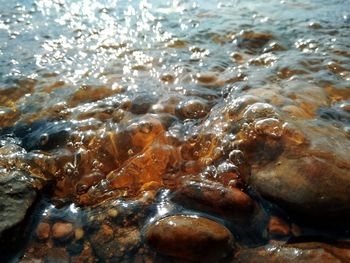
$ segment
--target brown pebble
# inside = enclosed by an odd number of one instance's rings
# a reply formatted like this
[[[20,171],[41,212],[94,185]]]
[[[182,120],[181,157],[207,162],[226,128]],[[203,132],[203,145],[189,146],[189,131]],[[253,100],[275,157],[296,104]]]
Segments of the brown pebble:
[[[114,218],[118,216],[118,210],[116,209],[109,209],[107,212],[109,217]]]
[[[237,36],[236,37],[237,39],[237,43],[240,48],[244,48],[253,49],[253,50],[261,48],[265,45],[271,40],[274,38],[271,34],[262,32],[244,31]]]
[[[198,73],[196,76],[197,79],[200,83],[205,84],[212,84],[216,82],[218,78],[217,77],[214,73],[213,73],[207,72],[209,73]]]
[[[74,232],[73,225],[70,223],[68,223],[58,222],[54,224],[52,228],[52,234],[54,239],[61,240],[61,241],[66,240],[73,236]]]
[[[81,228],[77,228],[75,231],[75,239],[77,240],[81,240],[79,239],[83,238],[84,234],[84,230]]]
[[[246,194],[239,189],[226,187],[219,183],[203,180],[200,182],[193,180],[185,180],[180,188],[175,194],[175,201],[178,202],[187,207],[193,208],[204,211],[213,213],[232,219],[239,220],[248,218],[254,214],[256,206],[253,200]]]
[[[171,74],[164,74],[160,76],[160,80],[166,83],[173,83],[175,81],[175,77]]]
[[[233,252],[234,248],[234,238],[228,229],[224,226],[212,220],[201,217],[178,215],[170,216],[157,221],[148,228],[145,235],[146,240],[148,244],[159,252],[163,254],[175,257],[184,260],[192,260],[204,262],[219,260],[227,256]]]
[[[268,226],[268,230],[270,234],[277,235],[289,235],[290,231],[290,228],[288,224],[280,218],[278,217],[272,216],[270,219]]]
[[[50,234],[50,225],[47,223],[40,223],[37,227],[36,231],[36,235],[39,240],[44,240],[48,239],[48,238]]]

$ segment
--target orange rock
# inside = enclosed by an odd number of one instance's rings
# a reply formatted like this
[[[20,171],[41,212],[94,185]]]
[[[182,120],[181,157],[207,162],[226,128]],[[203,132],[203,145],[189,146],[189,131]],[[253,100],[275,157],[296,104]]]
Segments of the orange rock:
[[[47,223],[41,222],[37,227],[36,231],[36,235],[39,240],[45,240],[49,238],[50,232],[50,225]]]
[[[210,180],[202,181],[186,180],[175,194],[175,200],[180,203],[186,206],[215,213],[227,217],[236,219],[249,216],[254,213],[255,205],[254,201],[246,194],[237,188],[225,188],[222,184],[209,181]]]
[[[104,223],[101,227],[103,231],[104,235],[110,236],[113,235],[113,229],[109,226],[105,224]]]
[[[205,73],[198,73],[196,76],[197,80],[202,84],[212,84],[216,82],[218,78],[216,74],[214,73],[209,72]]]
[[[218,260],[226,257],[234,251],[234,238],[228,229],[224,226],[206,218],[177,215],[164,218],[156,222],[147,229],[145,236],[147,243],[161,253],[178,258],[182,260],[191,260],[205,262]]]
[[[268,226],[268,230],[270,234],[277,235],[288,235],[290,232],[290,228],[288,224],[280,218],[275,216],[272,216],[270,219]]]
[[[62,241],[66,240],[70,238],[74,235],[74,229],[72,224],[71,223],[61,222],[56,222],[52,227],[52,232],[53,238],[58,240]]]

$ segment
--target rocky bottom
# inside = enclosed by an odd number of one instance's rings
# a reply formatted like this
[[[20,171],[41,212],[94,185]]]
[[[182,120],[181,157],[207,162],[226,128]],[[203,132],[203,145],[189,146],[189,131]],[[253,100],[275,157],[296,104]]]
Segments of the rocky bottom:
[[[0,16],[0,215],[0,253],[2,262],[284,262],[350,262],[350,104],[349,1],[344,0],[188,1],[120,1],[114,0],[56,1],[22,0],[2,2]]]
[[[71,154],[69,146],[57,155],[33,150],[29,152],[17,143],[14,138],[4,137],[1,149],[2,165],[0,185],[2,205],[0,230],[3,254],[8,255],[8,260],[17,256],[20,262],[31,262],[35,260],[46,262],[262,262],[345,262],[350,259],[348,222],[350,215],[349,141],[347,132],[325,120],[312,118],[306,113],[292,118],[288,116],[292,110],[300,114],[302,109],[292,108],[299,103],[293,99],[287,111],[275,104],[266,103],[289,89],[271,91],[267,88],[259,90],[266,95],[258,97],[253,94],[256,90],[246,91],[231,101],[213,110],[204,122],[193,129],[190,135],[173,135],[176,125],[168,128],[161,114],[152,113],[127,121],[123,130],[112,130],[84,142],[84,149],[79,147],[79,153]],[[82,126],[82,132],[74,135],[75,141],[86,134]],[[117,165],[109,162],[118,155],[121,163]],[[322,95],[326,92],[312,85],[313,92],[318,91]],[[348,109],[344,105],[343,113],[348,115]],[[111,171],[104,176],[103,170]],[[44,141],[43,146],[51,141]]]

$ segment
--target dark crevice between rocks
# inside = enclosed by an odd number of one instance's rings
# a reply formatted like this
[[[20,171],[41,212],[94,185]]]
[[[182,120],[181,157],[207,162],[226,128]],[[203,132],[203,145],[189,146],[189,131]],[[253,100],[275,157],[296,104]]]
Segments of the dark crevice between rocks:
[[[337,220],[326,218],[322,218],[318,216],[312,217],[307,217],[303,214],[301,214],[296,211],[288,209],[286,211],[286,205],[283,205],[284,209],[279,205],[277,200],[268,200],[257,194],[251,189],[249,194],[254,196],[254,199],[258,201],[262,206],[268,215],[272,216],[276,216],[291,225],[292,223],[298,226],[301,234],[297,236],[291,235],[281,237],[277,236],[272,237],[272,239],[283,240],[288,244],[308,243],[317,242],[328,244],[338,244],[339,240],[346,240],[350,239],[350,226],[349,221],[344,218]]]

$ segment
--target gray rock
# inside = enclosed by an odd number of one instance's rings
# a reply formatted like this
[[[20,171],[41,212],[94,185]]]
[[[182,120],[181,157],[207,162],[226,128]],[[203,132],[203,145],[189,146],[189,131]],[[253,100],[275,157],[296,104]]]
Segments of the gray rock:
[[[38,181],[24,172],[18,170],[7,173],[0,173],[0,237],[1,243],[5,243],[4,245],[11,243],[20,238],[14,234],[18,231],[14,230],[20,227],[21,223],[25,218],[28,210],[32,207],[37,197],[37,191],[35,185],[37,185]],[[11,237],[11,240],[7,240],[7,236]]]

